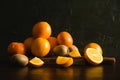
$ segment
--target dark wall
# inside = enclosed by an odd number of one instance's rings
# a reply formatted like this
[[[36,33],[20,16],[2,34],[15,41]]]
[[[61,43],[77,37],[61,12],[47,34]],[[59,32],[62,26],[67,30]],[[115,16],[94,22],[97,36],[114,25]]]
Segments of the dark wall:
[[[119,7],[120,1],[118,0],[69,0],[13,0],[15,1],[7,0],[9,1],[4,0],[3,5],[2,3],[1,17],[0,36],[0,60],[6,59],[7,58],[7,54],[6,50],[9,43],[13,41],[22,41],[27,37],[31,36],[31,31],[34,24],[39,21],[47,21],[51,26],[53,31],[52,36],[56,36],[59,32],[64,30],[70,32],[74,39],[74,44],[78,46],[82,54],[82,52],[85,45],[90,42],[95,42],[99,43],[102,47],[104,52],[104,56],[113,56],[117,58],[120,58],[120,48],[119,50],[120,44],[120,5]]]

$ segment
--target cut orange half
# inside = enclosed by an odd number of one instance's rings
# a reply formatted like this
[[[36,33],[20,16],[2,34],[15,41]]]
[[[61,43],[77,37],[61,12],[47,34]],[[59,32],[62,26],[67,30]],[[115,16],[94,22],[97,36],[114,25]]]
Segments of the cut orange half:
[[[37,57],[35,57],[29,61],[30,65],[33,67],[39,67],[43,65],[44,64],[44,60],[43,62],[40,58]]]
[[[88,63],[92,64],[93,65],[97,65],[101,63],[102,63],[103,59],[103,57],[101,53],[96,49],[92,48],[87,48],[84,54],[85,59],[89,62]]]
[[[73,58],[77,57],[81,57],[81,55],[79,51],[78,50],[75,50],[71,51],[68,55],[71,57],[75,57]]]
[[[73,58],[69,57],[58,56],[56,60],[56,64],[60,65],[64,67],[68,67],[72,65],[73,63]]]

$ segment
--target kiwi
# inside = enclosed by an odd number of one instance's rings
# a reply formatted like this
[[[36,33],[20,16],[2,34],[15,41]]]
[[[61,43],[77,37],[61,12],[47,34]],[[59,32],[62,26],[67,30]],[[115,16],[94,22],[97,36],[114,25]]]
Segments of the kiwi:
[[[79,51],[78,47],[75,45],[73,45],[70,47],[69,48],[70,53],[71,51],[78,50]]]
[[[69,48],[67,46],[63,45],[59,45],[55,47],[54,46],[53,53],[55,56],[67,56],[69,52]]]
[[[22,54],[16,54],[11,57],[11,62],[16,65],[21,66],[26,66],[27,65],[29,61],[28,57]]]

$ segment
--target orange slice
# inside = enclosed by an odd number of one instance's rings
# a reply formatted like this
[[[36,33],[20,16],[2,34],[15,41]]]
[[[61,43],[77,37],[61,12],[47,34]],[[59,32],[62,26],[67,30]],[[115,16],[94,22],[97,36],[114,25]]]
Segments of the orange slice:
[[[72,65],[73,63],[73,58],[69,58],[69,59],[66,64],[62,65],[65,67],[68,67]]]
[[[68,67],[72,65],[73,63],[73,58],[69,57],[58,56],[56,60],[56,64],[60,65],[64,67]]]
[[[35,57],[29,61],[30,65],[33,67],[39,67],[43,65],[44,64],[44,60],[43,62],[40,58],[37,57]]]
[[[101,63],[102,63],[103,59],[103,57],[101,53],[96,49],[92,48],[87,48],[84,54],[85,59],[89,62],[88,63],[92,64],[93,65],[97,65]]]
[[[81,57],[81,55],[79,51],[78,50],[75,50],[71,51],[68,55],[71,57]]]

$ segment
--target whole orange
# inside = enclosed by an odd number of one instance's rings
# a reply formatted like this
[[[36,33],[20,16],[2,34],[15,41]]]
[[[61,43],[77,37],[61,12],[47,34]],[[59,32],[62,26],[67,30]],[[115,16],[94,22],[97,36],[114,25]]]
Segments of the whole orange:
[[[71,47],[73,44],[73,39],[71,35],[69,35],[71,34],[65,31],[63,31],[59,33],[57,37],[57,39],[58,43],[62,45],[66,45],[67,47]]]
[[[24,40],[24,44],[27,50],[27,51],[31,51],[31,45],[34,39],[33,37],[29,37]]]
[[[10,52],[11,55],[16,54],[25,54],[26,53],[26,49],[23,43],[19,42],[11,42],[8,46],[7,50],[9,54]]]
[[[32,43],[31,47],[31,51],[33,55],[39,57],[43,57],[47,55],[49,53],[50,49],[50,44],[48,40],[43,38],[36,38]]]
[[[49,36],[50,38],[50,36],[52,32],[51,27],[47,22],[43,21],[36,23],[33,27],[32,31],[33,37],[38,38],[36,37],[41,37],[47,39]]]
[[[90,43],[89,43],[85,46],[84,51],[85,52],[87,48],[94,48],[98,50],[102,55],[103,53],[101,46],[97,43],[93,42],[92,42]]]
[[[58,45],[57,38],[55,37],[49,37],[47,40],[49,41],[51,50],[52,51],[54,47]]]

